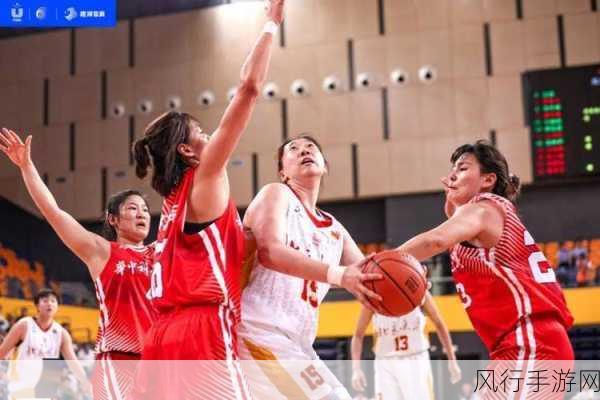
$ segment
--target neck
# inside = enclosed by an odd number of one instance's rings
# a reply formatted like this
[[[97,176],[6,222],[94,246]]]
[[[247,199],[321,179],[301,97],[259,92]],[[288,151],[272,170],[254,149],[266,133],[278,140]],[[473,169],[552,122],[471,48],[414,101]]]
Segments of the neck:
[[[49,328],[53,321],[53,318],[49,316],[45,316],[41,314],[37,314],[36,316],[36,320],[38,324],[41,328],[45,330]]]
[[[139,247],[143,246],[143,241],[138,241],[132,240],[128,238],[123,236],[119,236],[116,241],[118,243],[122,245],[130,246],[135,247]]]
[[[297,195],[304,206],[309,210],[316,214],[316,207],[319,194],[320,182],[320,178],[317,177],[313,178],[309,178],[301,181],[293,179],[290,179],[287,184]]]

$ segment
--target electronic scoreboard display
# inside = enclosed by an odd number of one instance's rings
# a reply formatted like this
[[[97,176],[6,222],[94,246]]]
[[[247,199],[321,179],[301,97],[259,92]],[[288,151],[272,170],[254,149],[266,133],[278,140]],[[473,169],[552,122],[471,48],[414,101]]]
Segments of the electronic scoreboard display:
[[[530,129],[534,181],[556,181],[575,178],[600,178],[600,65],[533,71],[522,74],[523,93],[525,101],[526,119]]]

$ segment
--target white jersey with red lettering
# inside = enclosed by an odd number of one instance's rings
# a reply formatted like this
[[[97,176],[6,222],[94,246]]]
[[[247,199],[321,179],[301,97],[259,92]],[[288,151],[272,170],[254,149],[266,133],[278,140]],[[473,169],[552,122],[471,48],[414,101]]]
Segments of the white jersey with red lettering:
[[[243,289],[242,300],[243,309],[242,316],[242,324],[257,324],[263,326],[272,326],[274,331],[282,332],[310,348],[316,337],[318,319],[318,308],[330,288],[328,283],[310,281],[281,273],[260,264],[258,257],[254,257],[250,266],[250,274],[247,286]],[[315,260],[329,264],[339,265],[343,248],[344,228],[334,217],[324,212],[318,218],[305,208],[294,192],[286,185],[282,185],[287,192],[288,204],[286,215],[286,245]]]
[[[377,357],[399,356],[406,356],[427,351],[429,348],[429,342],[425,334],[425,329],[426,319],[419,306],[406,315],[398,317],[389,317],[378,314],[374,314],[373,319],[373,325],[375,334],[377,338],[375,349],[375,353]]]
[[[100,353],[109,352],[116,352],[141,354],[144,338],[156,317],[156,313],[147,296],[150,286],[152,246],[134,247],[110,242],[110,257],[99,276],[95,281],[96,293],[100,311],[99,326],[96,347],[96,351]]]
[[[468,243],[457,244],[452,250],[452,271],[457,290],[474,328],[486,346],[492,359],[503,358],[536,360],[543,358],[567,361],[572,354],[566,331],[573,323],[573,319],[567,307],[563,294],[552,269],[530,234],[520,220],[515,207],[509,200],[494,194],[486,193],[474,197],[471,202],[489,201],[504,214],[504,227],[498,244],[490,249],[474,247]]]

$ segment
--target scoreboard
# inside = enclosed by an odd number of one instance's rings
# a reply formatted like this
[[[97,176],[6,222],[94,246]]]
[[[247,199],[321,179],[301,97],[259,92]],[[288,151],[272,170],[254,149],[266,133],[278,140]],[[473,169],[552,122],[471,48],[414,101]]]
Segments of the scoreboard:
[[[530,71],[523,74],[522,79],[526,121],[530,129],[534,181],[556,181],[575,178],[600,178],[600,65],[587,66],[535,71]]]

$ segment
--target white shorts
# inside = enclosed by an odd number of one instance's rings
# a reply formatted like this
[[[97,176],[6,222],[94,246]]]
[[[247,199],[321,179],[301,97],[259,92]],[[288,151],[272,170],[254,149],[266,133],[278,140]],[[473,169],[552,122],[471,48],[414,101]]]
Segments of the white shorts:
[[[375,359],[375,392],[377,400],[410,400],[415,399],[432,400],[434,399],[432,375],[429,354],[427,350],[423,352],[408,356],[393,356]]]
[[[242,361],[242,366],[252,393],[255,399],[265,400],[306,399],[348,400],[352,399],[348,392],[335,376],[318,357],[312,346],[304,346],[293,340],[289,336],[273,327],[260,327],[242,323],[238,332],[239,342],[239,354]]]

